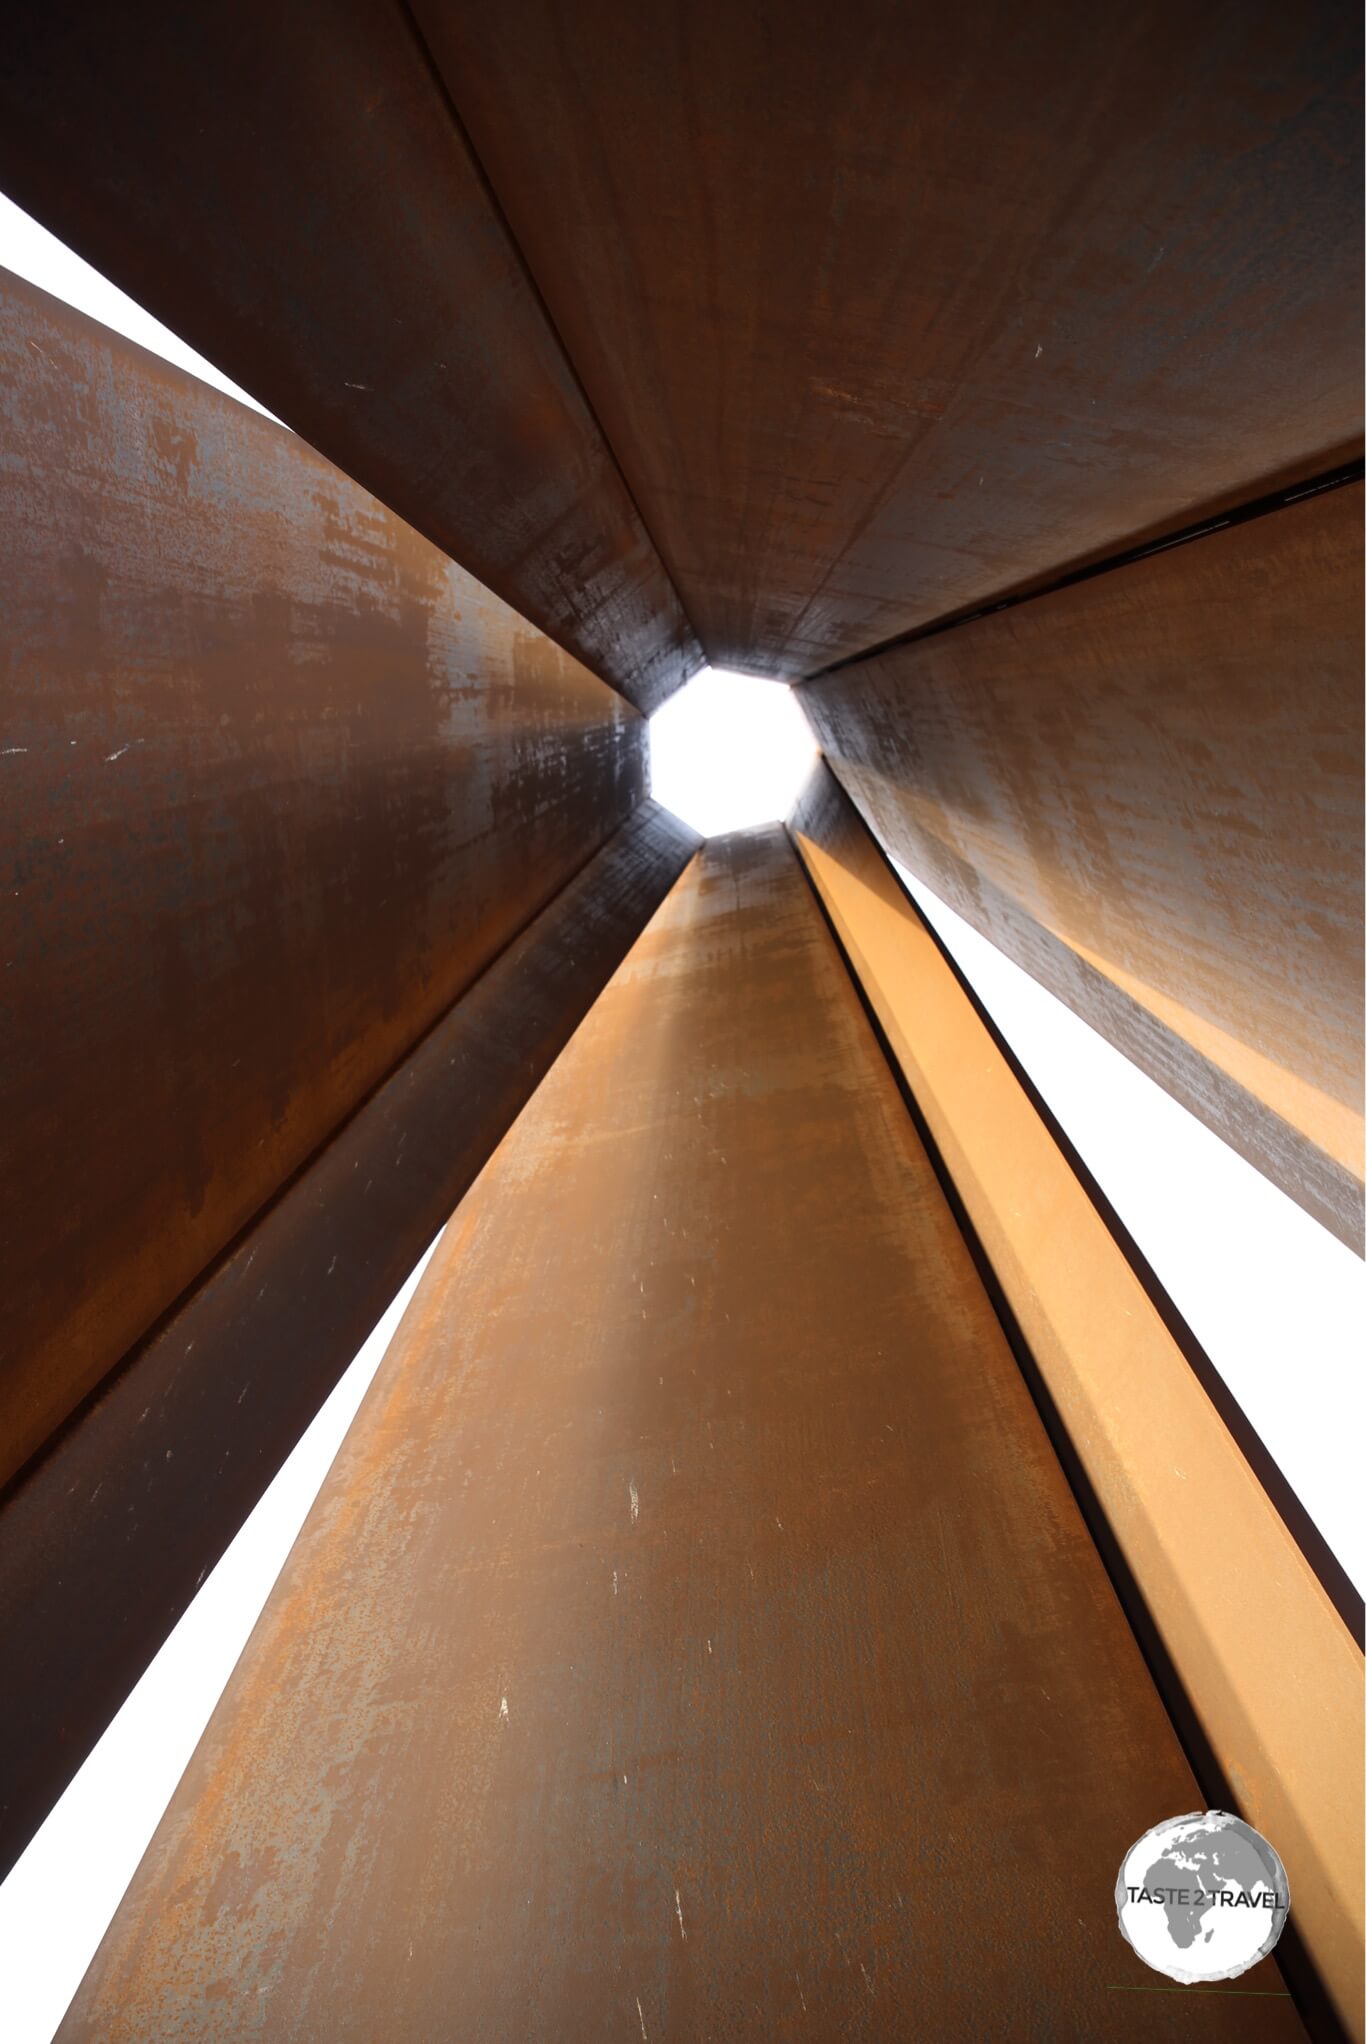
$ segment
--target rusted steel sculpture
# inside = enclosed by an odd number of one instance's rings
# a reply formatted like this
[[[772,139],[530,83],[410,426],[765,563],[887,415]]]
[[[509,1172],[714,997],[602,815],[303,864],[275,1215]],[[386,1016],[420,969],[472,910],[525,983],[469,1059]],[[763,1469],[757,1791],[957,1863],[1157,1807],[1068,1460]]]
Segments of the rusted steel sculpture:
[[[1122,1989],[1145,1975],[1109,1922],[1115,1867],[1156,1810],[1195,1808],[1199,1794],[947,1205],[792,851],[779,829],[709,844],[679,882],[451,1223],[186,1778],[62,2030],[62,2039],[548,2038],[1189,2036],[1191,2011]],[[1270,1961],[1246,1982],[1268,1996],[1200,2007],[1200,2037],[1294,2039],[1301,2028]]]
[[[0,1477],[0,1866],[19,1850],[442,1220],[457,1218],[67,2025],[69,2038],[886,2036],[1319,2037],[1366,2042],[1360,2015],[1359,1665],[1332,1570],[1168,1328],[892,879],[898,857],[1344,1240],[1361,1245],[1361,19],[1340,0],[1163,0],[1100,19],[1079,0],[910,8],[901,0],[367,0],[184,7],[48,0],[0,48],[0,186],[302,435],[246,413],[20,283],[0,278]],[[1114,1869],[1137,1834],[1204,1797],[1266,1821],[1298,1884],[1293,1930],[1236,2009],[1148,1994],[1111,1921]],[[706,848],[648,801],[644,718],[707,659],[795,682],[830,767],[781,831]],[[1180,1490],[1199,1463],[1207,1547],[1184,1553]]]

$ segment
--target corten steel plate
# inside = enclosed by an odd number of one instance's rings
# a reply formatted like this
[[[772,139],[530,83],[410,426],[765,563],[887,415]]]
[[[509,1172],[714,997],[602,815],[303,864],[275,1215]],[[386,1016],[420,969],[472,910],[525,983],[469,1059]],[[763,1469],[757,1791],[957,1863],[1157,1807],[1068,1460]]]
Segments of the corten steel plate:
[[[394,1074],[250,1228],[173,1315],[61,1433],[40,1462],[0,1500],[0,1631],[8,1671],[0,1690],[0,1879],[24,1847],[475,1176],[697,845],[695,834],[648,800],[471,986]]]
[[[1360,451],[1361,11],[1338,0],[1171,0],[1098,14],[1088,0],[979,0],[933,8],[892,0],[525,0],[414,0],[415,12],[564,343],[712,661],[780,675],[803,674],[1040,576]]]
[[[884,844],[915,874],[1351,1246],[1360,1250],[1362,1210],[1362,486],[1356,482],[870,659],[803,687],[800,699],[832,766]]]
[[[4,619],[0,775],[0,1480],[18,1467],[630,811],[644,788],[644,721],[616,694],[292,435],[17,280],[0,277],[0,615]]]
[[[1214,1765],[1201,1779],[1209,1801],[1237,1808],[1294,1867],[1291,1931],[1277,1951],[1288,1975],[1297,1959],[1306,1996],[1330,1998],[1348,2035],[1362,2036],[1363,1697],[1359,1594],[1331,1559],[1212,1370],[1183,1349],[863,822],[823,764],[813,774],[788,822],[802,857],[937,1147],[1129,1579],[1139,1622],[1155,1630],[1173,1712],[1194,1723]]]
[[[709,844],[686,873],[456,1214],[236,1673],[60,2034],[70,2039],[469,2039],[922,2038],[1291,2039],[1301,2028],[1272,1963],[1241,1982],[1267,1999],[1126,1992],[1155,1982],[1116,1930],[1112,1892],[1122,1855],[1146,1827],[1200,1798],[936,1180],[785,836],[772,830]]]
[[[58,0],[13,22],[0,51],[0,187],[454,559],[645,710],[661,701],[703,660],[677,596],[407,12],[397,0],[354,0],[323,10],[309,0],[243,0],[201,7]]]

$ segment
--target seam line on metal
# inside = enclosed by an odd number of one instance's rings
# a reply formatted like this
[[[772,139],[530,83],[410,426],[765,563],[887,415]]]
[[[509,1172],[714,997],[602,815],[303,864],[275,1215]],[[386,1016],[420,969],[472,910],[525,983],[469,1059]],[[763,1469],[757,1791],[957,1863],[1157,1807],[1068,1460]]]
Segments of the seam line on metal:
[[[681,617],[706,663],[710,657],[685,603],[676,576],[649,523],[575,363],[481,157],[464,122],[444,74],[433,53],[410,0],[399,0],[399,8],[432,84],[465,151],[540,314],[654,554],[673,591]],[[668,693],[674,694],[692,678],[689,674]],[[617,684],[608,683],[620,694]]]
[[[1214,518],[1205,518],[1160,538],[1121,550],[1021,591],[912,628],[793,681],[792,686],[799,688],[834,677],[897,650],[946,633],[1141,562],[1160,553],[1283,510],[1304,499],[1362,481],[1366,471],[1366,460],[1359,458],[1313,479],[1250,500]]]

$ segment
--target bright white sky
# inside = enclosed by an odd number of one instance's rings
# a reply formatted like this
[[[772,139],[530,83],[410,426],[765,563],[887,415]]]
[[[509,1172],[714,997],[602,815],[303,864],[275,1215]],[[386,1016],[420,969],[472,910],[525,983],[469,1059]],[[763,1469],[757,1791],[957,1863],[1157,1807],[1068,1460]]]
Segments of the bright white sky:
[[[903,876],[1355,1582],[1366,1587],[1366,1543],[1356,1502],[1362,1405],[1360,1359],[1366,1267],[1097,1035],[904,872]],[[5,2044],[48,2044],[204,1728],[431,1254],[430,1248],[127,1703],[0,1891],[0,1972]],[[816,754],[794,693],[773,681],[707,670],[651,719],[652,793],[706,835],[784,817]],[[16,208],[0,197],[0,263],[260,412],[259,405]]]
[[[817,756],[814,738],[790,688],[779,682],[708,668],[683,687],[650,719],[651,793],[705,836],[784,819]]]

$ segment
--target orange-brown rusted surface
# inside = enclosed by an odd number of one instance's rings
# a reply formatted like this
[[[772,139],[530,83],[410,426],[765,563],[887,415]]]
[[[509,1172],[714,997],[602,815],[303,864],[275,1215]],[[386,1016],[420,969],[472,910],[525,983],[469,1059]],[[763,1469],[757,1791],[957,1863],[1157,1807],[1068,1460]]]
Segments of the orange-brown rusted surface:
[[[60,2034],[65,2039],[623,2039],[862,2037],[1292,2039],[1301,2028],[1271,1963],[1241,1983],[1267,1999],[1123,1992],[1153,1981],[1116,1930],[1112,1891],[1122,1854],[1147,1825],[1197,1805],[1199,1795],[950,1213],[790,847],[777,829],[709,844],[690,867],[458,1211],[197,1754]]]
[[[713,662],[791,676],[812,670],[1075,562],[1360,451],[1361,27],[1359,10],[1336,0],[1160,0],[1099,16],[1088,0],[970,0],[934,8],[884,0],[412,0],[433,54],[704,646]]]
[[[0,1479],[12,1473],[629,812],[644,785],[644,721],[618,696],[290,434],[16,280],[0,278],[0,614],[4,617],[0,757],[0,1070]]]
[[[817,769],[789,820],[801,854],[928,1127],[1218,1770],[1219,1785],[1204,1783],[1211,1801],[1231,1796],[1244,1817],[1274,1841],[1291,1871],[1294,1938],[1312,1972],[1305,1991],[1327,1996],[1347,2036],[1363,2037],[1363,1704],[1361,1655],[1356,1642],[1106,1224],[848,799],[824,767]]]
[[[43,1458],[0,1499],[0,1628],[8,1673],[0,1689],[0,1877],[8,1869],[134,1684],[286,1456],[690,856],[697,839],[675,818],[648,801],[493,963],[163,1325],[62,1432]]]
[[[321,10],[310,0],[235,0],[231,6],[104,5],[104,0],[62,0],[17,19],[0,52],[0,187],[502,598],[647,710],[702,662],[689,622],[406,9],[398,0],[353,0]]]
[[[885,845],[935,891],[1342,1238],[1360,1247],[1362,1186],[1362,486],[1357,482],[860,663],[803,687],[800,698],[834,770]]]

